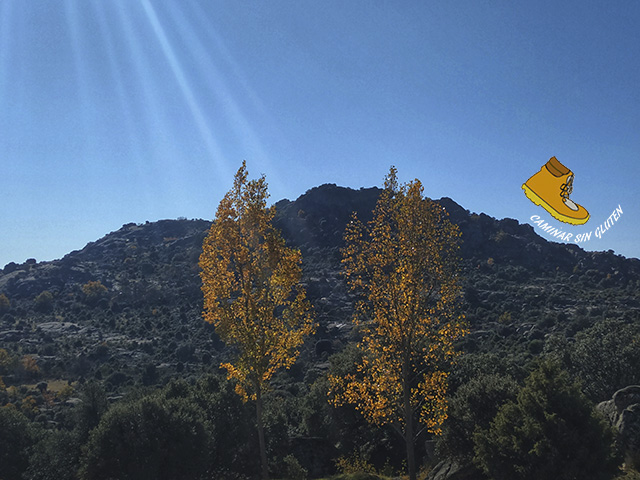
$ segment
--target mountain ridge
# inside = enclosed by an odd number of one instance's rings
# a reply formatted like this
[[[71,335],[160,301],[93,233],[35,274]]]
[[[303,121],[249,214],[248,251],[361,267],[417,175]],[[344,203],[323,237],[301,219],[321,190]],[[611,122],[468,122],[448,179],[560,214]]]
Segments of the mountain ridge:
[[[294,206],[299,207],[298,213],[305,212],[309,205],[316,209],[320,206],[339,210],[340,205],[347,203],[339,201],[357,192],[363,195],[363,199],[357,199],[354,211],[361,212],[361,219],[369,220],[369,213],[375,205],[375,200],[381,191],[379,187],[363,187],[357,190],[328,183],[310,189],[295,200],[281,199],[274,204],[277,211],[276,225],[282,227],[281,218],[287,215]],[[155,237],[164,233],[164,238],[168,238],[172,235],[182,235],[189,229],[184,222],[193,222],[199,226],[209,227],[212,222],[207,220],[178,218],[179,219],[165,219],[137,224],[133,222],[124,224],[121,228],[108,233],[99,239],[89,242],[81,249],[72,251],[66,254],[60,259],[38,262],[31,258],[21,264],[12,261],[0,269],[0,275],[7,274],[27,265],[39,264],[55,264],[75,255],[95,251],[113,236],[143,226],[156,225],[160,228],[154,233]],[[547,244],[563,246],[571,251],[579,250],[587,255],[594,254],[611,254],[613,251],[588,251],[573,243],[557,242],[545,238],[537,233],[532,225],[510,218],[497,219],[485,213],[475,213],[469,211],[448,196],[433,200],[445,208],[453,222],[459,225],[466,224],[467,217],[474,216],[495,221],[508,233],[517,237],[527,237],[536,244]],[[344,223],[350,218],[352,212],[344,209],[340,218],[334,218]],[[613,253],[616,257],[620,257],[630,260],[640,260],[633,257],[626,257],[620,254]],[[476,234],[478,229],[471,228],[464,237],[469,238],[469,233]],[[314,204],[317,197],[323,198],[323,202],[319,204]],[[292,231],[287,232],[290,237],[296,237],[296,233]],[[175,226],[181,224],[178,228],[169,227],[173,222]],[[461,248],[466,249],[464,240]],[[292,238],[286,238],[291,242]]]
[[[162,368],[167,376],[183,369],[196,372],[228,354],[211,326],[201,320],[202,303],[198,263],[202,243],[211,225],[210,221],[178,219],[139,224],[129,223],[61,259],[40,263],[30,260],[20,265],[11,262],[0,273],[0,295],[5,295],[11,306],[0,313],[0,339],[8,350],[37,357],[43,376],[75,379],[82,377],[111,378],[113,391],[140,378],[145,368]],[[605,252],[586,252],[576,245],[549,242],[537,234],[531,226],[512,219],[497,220],[485,214],[471,213],[447,197],[437,200],[462,231],[461,264],[464,297],[463,309],[472,331],[462,346],[469,350],[490,350],[498,344],[526,353],[528,342],[556,332],[570,337],[604,316],[635,317],[639,313],[640,261]],[[323,363],[322,352],[337,352],[351,341],[349,324],[354,300],[343,280],[340,263],[343,232],[354,210],[366,222],[381,190],[375,187],[355,190],[328,183],[311,189],[297,199],[277,201],[275,223],[288,243],[300,249],[303,256],[303,279],[320,327],[306,349],[304,362]],[[93,281],[103,286],[92,293],[88,285]]]

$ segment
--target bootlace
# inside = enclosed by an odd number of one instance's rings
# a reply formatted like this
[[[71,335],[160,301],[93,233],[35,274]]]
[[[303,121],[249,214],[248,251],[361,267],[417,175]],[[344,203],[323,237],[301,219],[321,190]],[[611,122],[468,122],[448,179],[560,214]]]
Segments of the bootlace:
[[[562,186],[561,184],[561,196],[564,198],[568,199],[570,194],[572,193],[573,187],[573,178],[572,174]]]

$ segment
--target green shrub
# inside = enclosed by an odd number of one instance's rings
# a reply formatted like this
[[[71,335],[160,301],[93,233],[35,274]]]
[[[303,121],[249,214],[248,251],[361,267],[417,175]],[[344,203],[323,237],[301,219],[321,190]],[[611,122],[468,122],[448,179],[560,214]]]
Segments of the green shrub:
[[[498,480],[537,480],[542,479],[567,480],[579,478],[608,479],[617,471],[618,463],[613,447],[613,433],[601,418],[595,414],[592,405],[582,393],[576,383],[571,383],[569,376],[554,363],[548,361],[543,363],[528,377],[515,402],[508,402],[500,408],[488,429],[477,430],[474,436],[476,462],[491,479]]]
[[[96,427],[102,417],[106,412],[109,406],[105,390],[99,382],[95,381],[90,381],[83,385],[80,395],[82,402],[76,407],[74,411],[76,428],[79,432],[82,441],[87,439],[90,431]]]
[[[621,475],[616,477],[615,476],[615,480],[640,480],[640,473],[635,470],[631,469],[626,471]]]
[[[464,462],[469,462],[473,459],[474,449],[473,434],[477,427],[488,429],[492,420],[502,405],[508,401],[515,399],[518,389],[518,385],[512,377],[494,374],[483,374],[472,379],[458,389],[449,402],[449,417],[445,423],[443,433],[437,440],[437,448],[442,455],[448,457],[454,457]]]
[[[3,293],[4,294],[0,294],[0,315],[9,311],[11,306],[10,302],[7,296]]]
[[[302,467],[298,461],[294,456],[290,454],[284,457],[283,461],[285,465],[285,471],[287,480],[306,480],[308,474],[307,470]]]
[[[54,298],[52,293],[48,291],[44,291],[35,298],[34,305],[35,310],[42,313],[48,313],[53,310]]]
[[[569,351],[573,372],[580,378],[585,386],[585,393],[595,402],[609,400],[616,391],[629,385],[640,383],[640,371],[637,367],[640,363],[640,325],[636,323],[627,323],[617,320],[605,320],[597,323],[590,328],[579,333]]]
[[[367,473],[375,474],[376,472],[375,467],[365,458],[363,458],[357,451],[346,457],[341,457],[336,460],[336,467],[344,474]]]
[[[535,339],[531,341],[530,341],[528,345],[528,351],[532,354],[536,355],[541,353],[543,351],[544,347],[544,341],[540,339]]]
[[[510,311],[506,311],[502,313],[498,319],[499,324],[511,324],[512,322],[512,315]]]
[[[117,478],[121,480],[195,480],[205,473],[208,466],[209,455],[213,439],[203,415],[203,411],[192,403],[184,399],[175,399],[167,400],[159,397],[145,397],[135,402],[119,404],[110,409],[91,433],[81,471],[81,478],[85,480],[108,480]]]
[[[215,442],[216,448],[211,450],[211,462],[220,473],[212,478],[226,478],[236,474],[244,474],[248,472],[258,472],[260,467],[259,457],[256,453],[258,442],[254,421],[255,406],[248,402],[243,404],[242,399],[235,393],[235,385],[223,376],[213,375],[207,375],[198,381],[195,386],[190,389],[179,386],[172,388],[170,383],[165,389],[164,395],[191,399],[202,409],[215,434]]]
[[[80,450],[79,438],[76,433],[63,430],[54,430],[52,431],[46,431],[32,450],[29,462],[29,466],[24,477],[29,480],[77,480],[76,474],[78,469]]]
[[[0,407],[0,475],[3,480],[22,480],[22,475],[28,466],[28,450],[34,442],[34,435],[29,420],[14,408],[10,406]]]
[[[0,348],[0,375],[5,375],[9,373],[15,369],[17,361],[15,357],[11,356],[5,349]]]

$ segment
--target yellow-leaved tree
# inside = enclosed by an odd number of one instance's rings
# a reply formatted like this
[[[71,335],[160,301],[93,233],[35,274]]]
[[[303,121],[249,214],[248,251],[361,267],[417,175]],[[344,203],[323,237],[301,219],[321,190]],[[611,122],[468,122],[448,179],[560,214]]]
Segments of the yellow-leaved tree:
[[[448,372],[455,355],[454,342],[466,333],[464,318],[458,311],[460,284],[458,269],[459,230],[441,206],[424,197],[421,183],[417,179],[405,185],[398,185],[396,168],[392,167],[385,180],[385,187],[375,207],[372,220],[366,226],[354,216],[345,233],[346,246],[343,251],[343,264],[348,286],[360,295],[353,320],[362,329],[363,337],[358,346],[363,357],[352,374],[342,377],[330,376],[330,400],[334,405],[353,404],[372,424],[390,424],[405,439],[409,479],[416,480],[415,440],[426,430],[437,435],[447,415],[446,395]]]
[[[288,247],[272,223],[275,212],[273,207],[267,208],[268,191],[265,177],[249,181],[245,161],[234,177],[234,185],[219,204],[214,222],[204,242],[200,261],[205,320],[214,325],[220,338],[237,351],[235,361],[221,365],[227,370],[229,379],[236,380],[236,392],[246,401],[250,399],[256,402],[257,425],[263,478],[268,478],[268,470],[263,421],[263,396],[274,373],[281,368],[289,368],[295,361],[306,336],[312,334],[315,328],[311,309],[301,282],[301,255],[299,251]]]

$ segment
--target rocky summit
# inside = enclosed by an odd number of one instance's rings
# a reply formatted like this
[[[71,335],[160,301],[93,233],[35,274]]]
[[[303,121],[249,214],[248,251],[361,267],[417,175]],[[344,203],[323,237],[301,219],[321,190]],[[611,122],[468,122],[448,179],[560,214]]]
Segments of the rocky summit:
[[[154,382],[176,374],[195,374],[225,357],[224,348],[211,326],[203,322],[198,261],[203,240],[211,224],[207,221],[178,219],[127,225],[57,261],[10,263],[0,270],[0,293],[9,301],[0,305],[0,339],[2,347],[17,354],[33,356],[43,377],[73,380],[96,378],[106,381],[109,389],[115,392],[130,384]],[[552,243],[537,235],[531,226],[509,219],[497,220],[485,214],[470,213],[450,198],[437,200],[462,231],[461,253],[464,282],[464,310],[472,330],[462,346],[468,351],[489,351],[502,346],[525,352],[541,350],[550,334],[559,333],[569,339],[601,317],[639,318],[640,261],[615,255],[611,252],[589,253],[575,245]],[[342,278],[340,261],[345,227],[354,212],[364,221],[369,220],[380,190],[376,188],[353,190],[332,185],[313,188],[294,201],[282,200],[277,203],[275,222],[289,245],[299,248],[303,255],[304,281],[320,327],[302,354],[300,376],[309,368],[322,368],[328,355],[342,349],[350,340],[353,301]]]
[[[218,478],[249,479],[257,476],[254,405],[242,401],[219,365],[232,359],[235,352],[219,339],[213,326],[203,321],[199,258],[210,221],[179,219],[140,224],[130,223],[57,261],[10,263],[0,270],[0,407],[0,423],[12,429],[0,429],[0,472],[6,463],[27,475],[9,478],[143,478],[149,451],[156,452],[152,467],[174,473],[162,478]],[[515,478],[512,465],[537,472],[532,478],[584,478],[583,471],[613,472],[624,462],[628,468],[639,465],[640,293],[640,261],[605,252],[589,253],[575,245],[547,242],[530,226],[467,211],[450,198],[436,200],[460,230],[461,307],[470,331],[456,346],[460,353],[447,380],[447,419],[438,438],[424,432],[416,447],[425,478],[444,480],[485,480],[490,477]],[[303,280],[319,328],[307,339],[293,367],[276,373],[264,398],[269,460],[276,478],[324,478],[341,470],[384,480],[402,475],[405,450],[398,433],[388,426],[371,425],[351,406],[330,405],[329,375],[353,375],[361,353],[354,347],[363,334],[351,321],[356,300],[345,284],[341,264],[344,230],[354,214],[368,222],[381,191],[376,188],[355,190],[324,184],[295,199],[276,202],[275,224],[288,244],[302,251]],[[530,449],[518,450],[529,441],[554,446],[538,462],[531,460]],[[603,418],[592,417],[593,405],[599,403],[599,410],[619,432],[615,442],[623,452],[614,459],[614,435]],[[186,461],[211,474],[205,477],[183,471]],[[509,462],[493,461],[505,446],[512,449]],[[118,464],[120,471],[109,473],[102,467]],[[159,441],[174,454],[156,449]],[[568,462],[566,456],[580,455],[580,461]],[[522,430],[517,422],[535,427]]]

